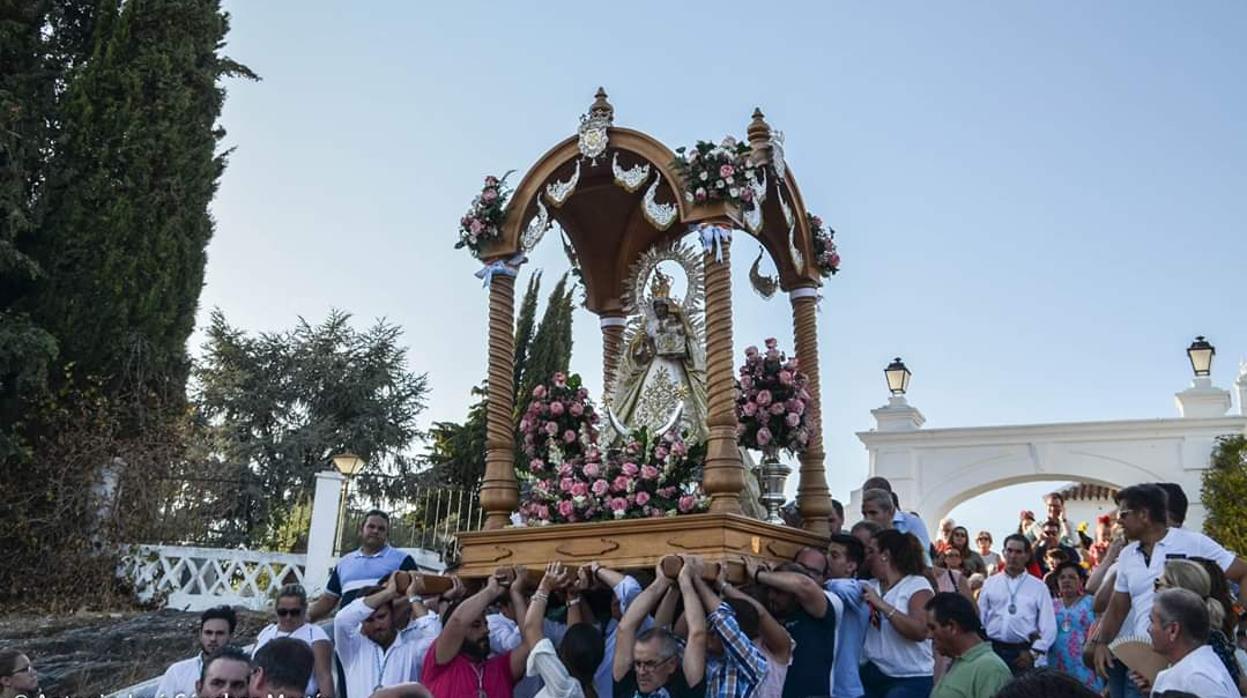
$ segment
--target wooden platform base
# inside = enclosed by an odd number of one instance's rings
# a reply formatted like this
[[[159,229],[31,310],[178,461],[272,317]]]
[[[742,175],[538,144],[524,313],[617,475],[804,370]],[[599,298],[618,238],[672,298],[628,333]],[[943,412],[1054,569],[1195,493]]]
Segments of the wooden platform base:
[[[740,515],[705,513],[658,519],[641,519],[591,523],[509,528],[460,533],[458,537],[462,548],[462,564],[458,573],[464,578],[488,576],[501,565],[523,565],[530,569],[543,568],[547,562],[557,560],[574,565],[596,562],[615,569],[652,568],[663,556],[671,554],[696,554],[710,561],[736,561],[745,555],[771,561],[791,560],[797,551],[804,546],[826,546],[827,540],[817,534],[785,526],[769,524]]]

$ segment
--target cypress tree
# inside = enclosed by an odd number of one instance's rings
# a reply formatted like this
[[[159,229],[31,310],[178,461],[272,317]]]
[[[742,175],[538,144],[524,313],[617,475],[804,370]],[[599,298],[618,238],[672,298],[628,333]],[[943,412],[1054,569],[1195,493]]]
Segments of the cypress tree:
[[[216,125],[225,95],[218,81],[227,76],[255,77],[244,67],[218,54],[229,26],[218,0],[126,0],[104,0],[93,22],[93,51],[67,84],[60,115],[59,145],[52,158],[41,202],[44,215],[31,250],[47,275],[24,308],[59,340],[63,360],[75,362],[78,376],[99,376],[115,392],[123,383],[140,395],[182,401],[189,367],[185,344],[193,328],[213,224],[208,209],[226,160],[216,149],[225,132]]]
[[[516,323],[514,359],[513,386],[517,389],[521,384],[524,366],[527,360],[529,346],[533,335],[538,292],[540,288],[541,272],[537,270],[530,279],[526,289]],[[517,414],[521,411],[517,408]]]
[[[528,357],[520,386],[517,391],[517,405],[522,402],[526,408],[528,398],[535,386],[547,383],[556,372],[567,372],[571,352],[570,319],[564,320],[569,300],[566,273],[556,285],[547,300],[541,321],[528,348]]]

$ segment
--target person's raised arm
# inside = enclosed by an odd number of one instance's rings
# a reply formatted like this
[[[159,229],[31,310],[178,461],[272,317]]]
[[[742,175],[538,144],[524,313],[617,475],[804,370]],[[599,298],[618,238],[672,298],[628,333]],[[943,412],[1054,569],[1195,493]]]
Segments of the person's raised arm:
[[[743,601],[753,606],[758,615],[761,640],[772,656],[782,665],[787,665],[793,649],[793,641],[785,627],[774,618],[766,607],[751,596],[741,591],[724,579],[719,585],[724,598],[730,598]]]
[[[459,604],[450,615],[435,642],[435,660],[438,665],[443,665],[451,661],[460,651],[470,624],[482,617],[487,609],[505,590],[501,577],[503,573],[501,569],[490,576],[486,584],[482,589]]]
[[[735,617],[735,610],[712,592],[707,584],[698,576],[693,579],[705,607],[709,608],[708,602],[715,602],[712,612],[707,616],[707,623],[710,629],[719,635],[725,653],[750,684],[757,685],[761,682],[768,669],[767,660],[760,650],[742,630]],[[720,564],[715,585],[726,592],[726,564]]]
[[[916,642],[928,639],[927,618],[925,604],[934,595],[930,590],[924,589],[911,595],[907,608],[901,608],[890,604],[878,594],[872,585],[866,584],[862,586],[863,599],[892,624],[893,628],[905,638]]]
[[[313,671],[319,691],[320,698],[334,698],[335,684],[332,673],[333,661],[333,647],[331,642],[326,639],[317,641],[312,644],[314,663]]]
[[[1116,536],[1111,542],[1104,555],[1091,572],[1085,585],[1085,590],[1091,594],[1097,594],[1105,580],[1125,543],[1124,539]],[[1103,612],[1100,608],[1096,613]],[[1111,588],[1112,584],[1107,585]]]
[[[526,569],[522,566],[516,566],[512,568],[515,581],[509,587],[510,600],[516,618],[521,624],[527,620],[527,603],[525,597],[525,591],[528,585]],[[534,644],[525,641],[510,652],[509,661],[512,679],[517,682],[524,677],[528,657]],[[542,615],[544,618],[544,608]]]
[[[525,644],[531,648],[544,638],[544,620],[548,605],[548,598],[551,593],[566,586],[569,579],[569,573],[561,562],[556,561],[547,564],[545,573],[538,585],[537,591],[533,596],[528,606],[526,614],[523,620],[523,634]]]
[[[815,618],[822,619],[829,610],[829,602],[820,584],[807,576],[796,572],[774,571],[762,566],[756,559],[745,557],[747,577],[754,582],[768,586],[793,594],[796,599],[806,613]]]
[[[671,628],[675,622],[675,614],[679,597],[678,593],[673,589],[668,589],[662,598],[653,616],[654,624],[659,627]]]
[[[684,563],[678,578],[684,605],[684,615],[688,628],[687,642],[682,662],[683,674],[688,685],[694,687],[702,683],[705,677],[706,651],[706,613],[702,603],[694,580],[701,575],[701,562],[699,558],[692,556],[683,557]]]
[[[633,658],[633,644],[638,630],[644,619],[658,602],[661,597],[672,584],[672,580],[663,573],[661,559],[655,566],[655,581],[637,596],[624,613],[617,626],[615,635],[616,639],[612,668],[613,680],[622,680],[632,668]]]

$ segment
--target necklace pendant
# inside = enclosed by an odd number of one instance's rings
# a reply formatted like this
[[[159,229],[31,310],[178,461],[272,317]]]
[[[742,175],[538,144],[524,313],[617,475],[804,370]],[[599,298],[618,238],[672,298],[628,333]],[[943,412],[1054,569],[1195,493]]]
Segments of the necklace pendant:
[[[486,691],[482,688],[479,688],[477,692],[477,698],[488,698]]]
[[[1008,607],[1008,613],[1011,615],[1015,614],[1017,609],[1015,604],[1011,603]]]

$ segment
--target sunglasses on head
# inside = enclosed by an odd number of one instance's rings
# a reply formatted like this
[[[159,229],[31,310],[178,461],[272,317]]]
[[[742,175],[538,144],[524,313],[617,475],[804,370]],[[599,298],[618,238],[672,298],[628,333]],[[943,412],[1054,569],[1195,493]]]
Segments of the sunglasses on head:
[[[303,608],[277,608],[275,612],[280,617],[296,616],[301,616],[303,612]]]

